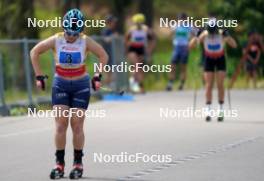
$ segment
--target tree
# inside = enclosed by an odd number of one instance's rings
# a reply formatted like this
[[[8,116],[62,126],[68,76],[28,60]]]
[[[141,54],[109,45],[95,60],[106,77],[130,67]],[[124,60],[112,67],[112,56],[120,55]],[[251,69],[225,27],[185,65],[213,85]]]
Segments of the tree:
[[[126,7],[128,7],[131,3],[133,1],[129,0],[113,0],[112,6],[113,12],[113,13],[117,18],[118,16],[118,21],[117,28],[120,33],[123,33],[124,31],[124,26],[125,22],[124,24],[125,18],[125,11]]]
[[[153,21],[153,0],[139,0],[139,11],[145,15],[146,19],[146,24],[151,27],[152,27]]]
[[[17,38],[25,37],[32,38],[37,38],[38,36],[38,30],[35,28],[31,28],[27,27],[27,18],[32,17],[34,17],[34,1],[32,0],[1,0],[0,3],[0,21],[3,26],[0,26],[0,37]]]
[[[81,4],[81,0],[64,0],[63,6],[63,10],[64,12],[62,13],[66,13],[69,9],[74,8],[78,8],[79,9]]]
[[[264,5],[264,0],[238,0],[240,1],[234,0],[218,0],[216,1],[210,1],[208,5],[208,11],[214,13],[214,14],[218,14],[223,17],[221,18],[237,19],[240,25],[245,32],[247,32],[253,29],[257,29],[259,32],[264,33],[264,13],[263,9]]]

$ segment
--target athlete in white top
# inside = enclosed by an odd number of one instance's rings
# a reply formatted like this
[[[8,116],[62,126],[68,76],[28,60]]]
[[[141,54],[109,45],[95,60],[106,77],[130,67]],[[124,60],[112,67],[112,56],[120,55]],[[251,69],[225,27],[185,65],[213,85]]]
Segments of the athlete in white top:
[[[86,71],[84,60],[85,60],[88,50],[98,56],[100,62],[104,65],[107,63],[108,57],[105,51],[100,45],[90,38],[82,33],[84,27],[75,26],[77,21],[84,21],[82,13],[77,9],[72,9],[65,14],[63,20],[70,22],[71,19],[75,20],[72,25],[64,26],[64,32],[59,33],[44,40],[37,44],[30,52],[32,63],[36,77],[36,86],[43,89],[45,88],[45,78],[39,64],[39,56],[50,49],[54,51],[55,62],[56,66],[56,71],[53,82],[52,89],[52,104],[54,110],[58,110],[61,112],[55,117],[56,131],[55,129],[56,163],[55,167],[50,174],[50,178],[53,179],[62,178],[64,174],[64,167],[65,163],[64,159],[66,140],[66,132],[70,121],[73,135],[73,144],[74,152],[73,167],[69,177],[73,179],[82,177],[83,169],[82,161],[84,142],[84,134],[83,127],[85,116],[85,112],[88,107],[90,95],[90,78]],[[101,85],[100,83],[101,77],[99,72],[94,75],[92,82],[92,86],[94,90],[98,90]],[[71,114],[69,114],[70,108],[74,108]]]
[[[226,64],[224,46],[226,44],[233,48],[237,47],[236,41],[225,31],[219,30],[215,23],[214,26],[209,24],[207,30],[203,31],[197,38],[193,38],[190,42],[189,46],[192,48],[198,43],[202,43],[204,50],[204,73],[206,92],[206,96],[207,114],[206,121],[211,121],[211,117],[210,110],[211,112],[212,95],[212,91],[214,83],[214,77],[216,77],[217,82],[218,94],[219,110],[218,121],[223,121],[224,117],[223,105],[224,103],[224,95],[225,91],[224,86],[224,82],[226,70]]]
[[[150,30],[148,26],[144,24],[145,20],[145,16],[144,15],[139,13],[139,14],[134,15],[132,18],[134,25],[130,27],[125,36],[125,42],[127,51],[127,55],[128,59],[131,63],[131,64],[135,65],[139,63],[144,64],[148,56],[151,56],[155,46],[155,38],[154,33]],[[133,72],[131,77],[129,81],[130,81],[130,89],[134,92],[139,92],[143,93],[144,91],[143,81],[144,79],[144,72],[140,68],[138,72]]]

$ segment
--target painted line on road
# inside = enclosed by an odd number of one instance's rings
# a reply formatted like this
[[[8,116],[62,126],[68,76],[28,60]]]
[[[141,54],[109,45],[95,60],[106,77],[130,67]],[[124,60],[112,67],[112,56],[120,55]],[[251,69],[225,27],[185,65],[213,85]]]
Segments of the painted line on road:
[[[4,138],[16,136],[18,136],[34,133],[38,133],[48,131],[53,129],[49,127],[45,127],[47,128],[37,129],[35,129],[24,131],[12,133],[4,134],[0,135],[0,138]]]
[[[163,164],[162,165],[147,169],[135,172],[130,175],[116,179],[119,181],[121,181],[134,180],[144,176],[148,175],[152,173],[159,172],[165,169],[194,160],[203,158],[208,157],[215,154],[231,150],[243,145],[255,142],[259,140],[259,139],[263,139],[264,137],[260,136],[256,136],[258,137],[252,137],[239,140],[233,143],[224,145],[209,149],[208,151],[204,151],[200,153],[191,154],[183,157],[184,158],[179,158],[171,162]]]

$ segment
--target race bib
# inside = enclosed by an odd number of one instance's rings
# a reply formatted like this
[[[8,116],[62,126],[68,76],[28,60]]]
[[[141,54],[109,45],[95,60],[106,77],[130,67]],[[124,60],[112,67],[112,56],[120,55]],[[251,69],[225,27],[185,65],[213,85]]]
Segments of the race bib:
[[[79,52],[60,52],[59,59],[59,63],[68,64],[80,64],[81,62],[81,53]]]

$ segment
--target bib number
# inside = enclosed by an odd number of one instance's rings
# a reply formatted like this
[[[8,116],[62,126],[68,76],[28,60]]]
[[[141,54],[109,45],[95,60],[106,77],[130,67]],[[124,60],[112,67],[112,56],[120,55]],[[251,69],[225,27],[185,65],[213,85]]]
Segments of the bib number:
[[[59,63],[68,64],[80,64],[81,62],[81,53],[79,52],[60,52],[59,59]]]

